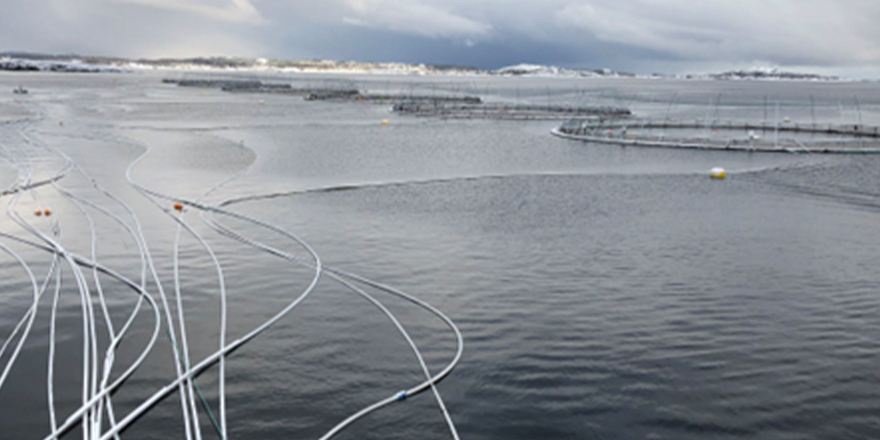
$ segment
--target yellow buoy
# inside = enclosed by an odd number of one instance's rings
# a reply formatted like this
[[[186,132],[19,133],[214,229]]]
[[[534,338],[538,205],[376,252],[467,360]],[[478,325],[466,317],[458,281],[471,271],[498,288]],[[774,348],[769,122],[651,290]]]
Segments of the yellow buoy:
[[[724,169],[719,167],[716,167],[711,169],[709,174],[711,179],[723,179],[726,177],[726,173]]]
[[[388,125],[390,124],[389,120],[386,119],[381,121],[381,125]]]

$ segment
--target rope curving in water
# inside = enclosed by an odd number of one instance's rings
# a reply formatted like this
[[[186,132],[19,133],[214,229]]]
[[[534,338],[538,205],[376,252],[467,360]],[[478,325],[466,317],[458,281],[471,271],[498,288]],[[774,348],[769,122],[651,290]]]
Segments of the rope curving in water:
[[[200,420],[207,415],[220,439],[230,439],[226,390],[226,358],[285,318],[315,292],[320,278],[326,277],[368,302],[384,315],[408,345],[424,379],[406,390],[390,390],[389,396],[352,413],[319,437],[323,440],[335,436],[372,412],[430,390],[453,439],[459,440],[458,430],[436,385],[453,371],[461,360],[464,346],[461,332],[448,316],[424,301],[392,287],[340,269],[324,265],[318,253],[299,236],[283,228],[231,210],[230,206],[248,200],[242,197],[209,204],[202,201],[248,171],[244,169],[208,188],[199,199],[190,199],[162,193],[132,178],[133,171],[153,152],[149,145],[100,132],[66,134],[84,140],[123,143],[141,148],[142,152],[123,172],[129,186],[176,225],[171,254],[173,297],[167,293],[154,252],[149,245],[139,213],[114,191],[110,191],[61,148],[46,144],[33,132],[50,118],[44,106],[31,105],[32,116],[0,125],[0,158],[17,170],[17,180],[0,192],[0,199],[6,198],[5,215],[17,229],[0,228],[0,250],[19,265],[30,285],[30,303],[0,347],[0,402],[5,381],[17,366],[38,319],[43,295],[55,284],[49,307],[46,391],[47,439],[61,439],[79,426],[82,439],[120,439],[121,433],[173,392],[179,395],[184,439],[204,439]],[[222,258],[211,243],[216,239],[231,240],[310,271],[307,287],[292,294],[287,305],[243,335],[227,337],[228,321],[227,289]],[[195,240],[214,267],[219,308],[218,348],[200,359],[192,359],[184,299],[187,293],[181,281],[180,246],[184,235]],[[420,349],[398,317],[365,288],[399,298],[434,315],[455,335],[456,349],[452,359],[438,372],[431,372]],[[56,406],[58,334],[72,330],[59,324],[60,311],[69,309],[72,298],[63,287],[68,276],[75,281],[81,325],[81,370],[79,407],[61,415]],[[136,406],[127,401],[128,412],[120,413],[112,398],[138,370],[156,361],[156,348],[164,332],[171,351],[174,373],[161,388],[139,397]],[[132,268],[113,268],[100,257],[101,244],[108,238],[97,222],[97,216],[122,228],[126,240],[134,243],[139,275],[137,282],[121,272]],[[151,322],[148,340],[126,366],[119,363],[117,353],[131,335],[136,322],[148,316]],[[218,372],[216,416],[196,379],[215,364]],[[78,221],[88,224],[88,257],[78,254],[66,246],[66,237],[74,235]],[[234,220],[279,237],[269,245],[221,222],[220,217]],[[217,234],[217,238],[204,237],[185,218],[188,210],[198,211],[204,224]],[[76,209],[61,215],[48,209],[48,200],[63,201]],[[28,221],[23,214],[25,194],[37,208],[38,221]],[[41,252],[49,255],[47,274],[39,283],[34,268],[47,262],[38,258]],[[132,304],[117,322],[111,298]],[[108,278],[128,288],[133,294],[123,295],[105,285]],[[64,186],[67,180],[76,177],[88,185]],[[174,210],[166,206],[176,202],[187,209]],[[15,293],[0,285],[1,293]],[[144,315],[145,302],[150,313]],[[306,252],[298,255],[295,248]]]

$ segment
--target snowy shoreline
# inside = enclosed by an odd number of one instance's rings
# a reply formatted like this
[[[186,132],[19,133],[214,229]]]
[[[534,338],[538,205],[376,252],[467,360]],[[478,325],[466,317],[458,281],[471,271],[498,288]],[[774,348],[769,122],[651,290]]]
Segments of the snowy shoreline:
[[[0,71],[80,73],[127,73],[141,71],[162,71],[196,73],[303,73],[390,75],[487,76],[514,77],[563,78],[626,78],[649,79],[703,80],[845,82],[855,81],[832,76],[782,71],[774,68],[756,68],[718,73],[664,75],[658,74],[646,75],[618,72],[608,69],[588,70],[529,64],[521,64],[493,70],[448,66],[438,66],[422,64],[382,63],[317,60],[295,61],[256,59],[218,58],[200,58],[181,60],[129,60],[114,58],[71,58],[53,57],[49,58],[0,56]]]

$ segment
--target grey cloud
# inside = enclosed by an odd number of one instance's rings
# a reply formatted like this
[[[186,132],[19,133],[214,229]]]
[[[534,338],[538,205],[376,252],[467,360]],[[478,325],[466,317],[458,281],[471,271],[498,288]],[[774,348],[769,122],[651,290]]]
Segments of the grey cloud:
[[[867,70],[880,64],[880,3],[875,0],[407,0],[127,0],[0,0],[0,40],[6,49],[140,56],[236,55],[290,58],[311,57],[373,60],[434,62],[496,67],[509,62],[535,62],[573,66],[652,70],[654,65],[675,66],[721,65],[748,67],[751,63]]]
[[[28,2],[8,2],[0,3],[4,13],[0,18],[0,41],[5,45],[1,50],[24,50],[54,53],[73,53],[141,57],[188,56],[200,54],[215,55],[242,53],[257,53],[265,49],[259,38],[245,38],[241,30],[254,26],[197,9],[184,10],[169,8],[143,2],[96,0],[80,0],[73,2],[62,0],[32,0]]]
[[[128,3],[172,11],[195,14],[208,19],[233,22],[260,24],[264,22],[263,18],[255,7],[251,4],[250,0],[209,1],[199,0],[180,1],[176,0],[109,0],[118,3]]]
[[[665,1],[662,8],[654,7],[658,2],[648,0],[600,1],[572,3],[557,13],[561,23],[579,28],[601,40],[664,51],[686,57],[702,60],[724,57],[730,59],[796,60],[820,64],[877,62],[877,38],[880,34],[864,20],[865,14],[876,17],[877,7],[874,2],[805,1],[783,0],[740,0],[736,2],[713,0],[694,1],[688,0]]]
[[[491,25],[477,21],[449,11],[436,5],[410,0],[349,0],[345,2],[350,10],[350,14],[343,17],[343,23],[389,30],[404,33],[421,35],[431,37],[464,37],[487,34],[491,29]]]

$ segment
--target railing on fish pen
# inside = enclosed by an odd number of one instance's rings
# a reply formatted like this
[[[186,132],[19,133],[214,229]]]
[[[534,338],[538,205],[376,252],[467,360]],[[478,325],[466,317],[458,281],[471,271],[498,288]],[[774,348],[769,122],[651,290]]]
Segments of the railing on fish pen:
[[[726,121],[694,121],[634,119],[630,120],[595,118],[572,118],[553,130],[553,134],[562,137],[590,142],[623,145],[676,148],[765,152],[816,153],[880,153],[880,127],[860,124],[800,124],[787,121],[772,124],[764,122],[758,123]],[[679,134],[670,134],[665,130],[684,131]],[[743,132],[742,136],[735,136],[736,132]],[[797,135],[807,135],[799,139]]]

